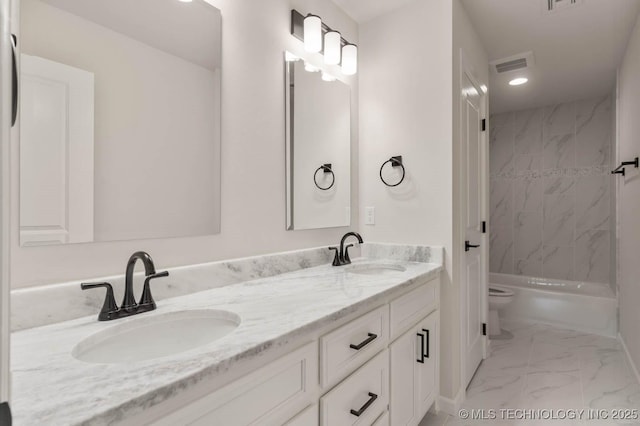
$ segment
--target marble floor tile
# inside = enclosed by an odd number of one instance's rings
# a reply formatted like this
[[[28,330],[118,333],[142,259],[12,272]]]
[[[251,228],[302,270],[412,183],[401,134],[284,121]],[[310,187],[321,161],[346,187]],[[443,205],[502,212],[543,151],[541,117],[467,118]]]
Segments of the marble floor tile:
[[[467,398],[462,407],[467,410],[480,409],[495,409],[499,416],[493,420],[462,419],[457,416],[446,416],[445,426],[515,425],[521,426],[608,426],[632,424],[640,425],[640,420],[589,420],[585,411],[582,418],[572,419],[549,419],[537,420],[513,419],[501,414],[500,409],[589,410],[611,410],[617,408],[640,409],[640,386],[633,373],[620,344],[617,339],[543,325],[509,321],[504,321],[501,326],[515,335],[512,340],[491,340],[489,357],[482,362],[467,390]],[[420,426],[441,426],[442,416],[432,422]]]
[[[555,409],[578,409],[583,407],[582,390],[579,371],[575,371],[570,373],[535,373],[527,374],[523,392],[524,408]]]
[[[429,411],[419,424],[419,426],[444,426],[447,421],[449,420],[450,416],[445,413],[441,411],[437,414]]]
[[[520,399],[524,383],[525,376],[521,375],[507,375],[498,371],[489,372],[479,371],[476,375],[467,389],[467,398],[463,405],[464,408],[471,409],[497,409],[518,407],[521,403]]]
[[[579,377],[580,373],[580,355],[573,350],[564,346],[551,343],[538,343],[533,346],[527,371],[530,374],[534,373],[541,374],[570,374]]]

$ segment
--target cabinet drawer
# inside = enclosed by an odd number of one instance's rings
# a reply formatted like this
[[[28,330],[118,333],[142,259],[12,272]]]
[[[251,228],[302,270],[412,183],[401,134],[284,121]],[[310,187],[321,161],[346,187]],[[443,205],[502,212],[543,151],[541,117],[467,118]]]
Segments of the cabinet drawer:
[[[320,369],[320,381],[323,388],[335,383],[354,371],[386,346],[389,338],[389,321],[388,306],[385,305],[331,332],[320,339],[320,356],[321,360]]]
[[[315,341],[258,370],[172,413],[153,424],[158,426],[191,425],[202,426],[216,424],[228,426],[269,425],[281,425],[311,403],[317,389],[318,360],[317,345]]]
[[[320,411],[321,426],[333,426],[370,425],[387,409],[389,394],[389,375],[388,371],[389,365],[388,350],[385,350],[370,361],[321,398]]]
[[[439,300],[439,279],[435,279],[396,299],[390,303],[390,332],[392,340],[410,327],[416,324],[422,318],[431,311],[437,308]]]
[[[295,417],[285,424],[285,426],[319,426],[319,409],[318,404],[314,404],[306,409],[302,412],[295,416]]]
[[[376,421],[372,426],[390,426],[389,419],[389,414],[388,412],[384,412]]]

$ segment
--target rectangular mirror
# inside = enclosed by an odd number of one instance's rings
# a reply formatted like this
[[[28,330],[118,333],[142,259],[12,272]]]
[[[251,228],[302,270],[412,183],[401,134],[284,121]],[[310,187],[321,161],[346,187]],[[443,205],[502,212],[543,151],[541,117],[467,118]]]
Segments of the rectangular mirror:
[[[287,162],[286,178],[287,184],[287,230],[298,230],[350,226],[351,206],[351,117],[350,87],[339,80],[325,81],[321,72],[310,72],[305,69],[305,64],[303,60],[291,61],[293,54],[286,53],[285,58],[286,80],[286,150]]]
[[[20,51],[20,234],[21,245],[59,244],[210,235],[220,230],[220,142],[221,12],[203,0],[188,3],[174,0],[21,0],[19,45]]]

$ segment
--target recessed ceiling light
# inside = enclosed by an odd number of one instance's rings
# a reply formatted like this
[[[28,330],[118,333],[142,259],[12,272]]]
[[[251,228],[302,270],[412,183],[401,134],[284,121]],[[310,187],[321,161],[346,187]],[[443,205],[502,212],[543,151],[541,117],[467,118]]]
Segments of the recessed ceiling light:
[[[510,81],[509,84],[509,85],[513,86],[517,86],[522,85],[528,82],[528,79],[523,77],[519,78],[516,78]]]
[[[179,2],[188,3],[192,2],[194,0],[178,0]]]

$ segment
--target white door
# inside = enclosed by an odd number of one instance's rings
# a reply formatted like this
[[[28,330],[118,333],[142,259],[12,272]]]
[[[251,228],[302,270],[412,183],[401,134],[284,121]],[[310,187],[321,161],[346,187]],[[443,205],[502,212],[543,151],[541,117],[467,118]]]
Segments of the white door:
[[[10,186],[9,181],[10,147],[12,112],[12,61],[4,59],[12,57],[11,33],[10,22],[11,24],[10,0],[0,0],[0,59],[0,111],[0,169],[0,403],[7,404],[10,398],[10,364],[9,360],[10,348],[10,292],[9,269],[10,224],[9,217]],[[3,412],[7,406],[0,406],[0,424],[7,424],[8,420]]]
[[[22,245],[33,245],[87,242],[93,242],[94,105],[94,77],[92,73],[39,57],[21,54],[20,88],[20,237]]]
[[[461,219],[464,249],[460,269],[462,320],[462,333],[464,353],[463,377],[465,387],[469,383],[483,358],[485,349],[485,339],[482,332],[487,294],[484,271],[484,262],[486,240],[482,232],[484,189],[484,175],[486,171],[484,156],[484,139],[482,135],[482,113],[483,93],[469,73],[463,70],[461,85],[461,190]]]

